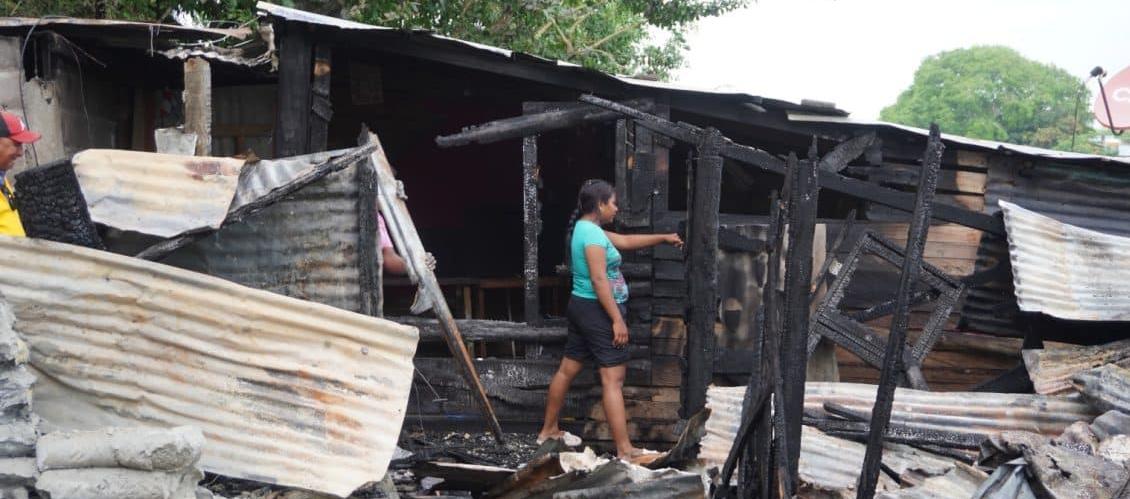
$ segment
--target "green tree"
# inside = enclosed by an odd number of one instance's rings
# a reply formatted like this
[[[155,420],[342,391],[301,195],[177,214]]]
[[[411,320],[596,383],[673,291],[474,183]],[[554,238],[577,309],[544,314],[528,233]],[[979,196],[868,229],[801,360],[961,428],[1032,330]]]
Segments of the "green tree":
[[[979,46],[943,52],[926,58],[916,72],[911,86],[900,94],[896,103],[883,109],[880,115],[881,120],[921,127],[936,121],[944,132],[978,138],[1063,150],[1071,150],[1073,128],[1076,136],[1074,150],[1084,152],[1100,152],[1090,139],[1095,136],[1089,113],[1090,93],[1075,76],[1056,66],[1026,59],[1013,49],[1000,46]]]
[[[618,74],[644,74],[663,79],[682,64],[686,45],[685,36],[698,20],[723,14],[745,5],[749,0],[339,0],[275,0],[280,4],[367,23],[398,28],[431,30],[443,35],[494,45]],[[202,18],[241,21],[254,17],[254,0],[0,0],[10,15],[33,16],[56,14],[85,17],[167,21],[176,7],[199,13]],[[652,41],[656,32],[666,33],[666,40],[657,44]]]

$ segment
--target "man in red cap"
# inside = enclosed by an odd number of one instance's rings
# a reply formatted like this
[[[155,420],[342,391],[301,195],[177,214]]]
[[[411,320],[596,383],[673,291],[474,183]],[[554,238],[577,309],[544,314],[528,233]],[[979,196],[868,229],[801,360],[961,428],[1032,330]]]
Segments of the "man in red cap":
[[[0,185],[0,193],[4,194],[0,200],[0,234],[24,237],[25,233],[17,211],[13,187],[6,175],[18,158],[22,156],[23,145],[32,143],[40,139],[40,134],[28,130],[22,119],[14,113],[0,110],[0,157],[0,177],[4,177]]]

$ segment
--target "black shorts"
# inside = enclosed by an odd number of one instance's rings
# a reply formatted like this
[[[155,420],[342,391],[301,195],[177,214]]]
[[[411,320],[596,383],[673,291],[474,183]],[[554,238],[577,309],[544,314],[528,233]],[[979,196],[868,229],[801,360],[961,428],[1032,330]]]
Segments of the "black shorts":
[[[598,301],[575,296],[571,296],[567,307],[568,333],[564,351],[565,357],[584,363],[594,358],[599,367],[612,367],[624,364],[630,359],[627,348],[618,348],[613,345],[612,321]],[[626,316],[627,312],[625,304],[618,304],[622,318]]]

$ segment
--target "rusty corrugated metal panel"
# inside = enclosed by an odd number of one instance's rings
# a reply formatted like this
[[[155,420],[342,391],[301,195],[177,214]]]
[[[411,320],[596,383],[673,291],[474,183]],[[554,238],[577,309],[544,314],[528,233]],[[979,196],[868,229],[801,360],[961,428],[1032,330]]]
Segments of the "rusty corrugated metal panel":
[[[1024,394],[1006,394],[975,392],[932,392],[897,388],[891,419],[891,423],[917,429],[946,431],[974,435],[992,434],[1009,430],[1028,431],[1051,436],[1058,435],[1072,423],[1079,421],[1089,422],[1099,413],[1079,398]],[[827,402],[837,403],[860,412],[869,413],[874,404],[876,389],[874,385],[843,383],[810,382],[806,386],[805,411],[824,415],[823,405]]]
[[[1029,431],[1051,436],[1058,435],[1072,423],[1079,421],[1091,421],[1099,412],[1076,396],[1071,398],[1036,395],[971,392],[931,392],[897,388],[891,422],[914,429],[944,431],[972,435],[987,435],[1010,430]],[[712,387],[708,391],[708,406],[713,411],[707,422],[700,458],[708,463],[719,464],[724,462],[737,429],[745,387]],[[876,393],[875,385],[848,383],[810,382],[806,384],[805,413],[824,415],[824,403],[833,402],[862,413],[871,413]]]
[[[88,149],[77,154],[71,159],[75,172],[89,207],[92,220],[111,227],[164,237],[171,237],[193,229],[204,227],[218,228],[226,216],[237,187],[244,160],[229,158],[188,156],[108,149]]]
[[[355,167],[349,167],[303,188],[288,198],[249,217],[242,222],[225,227],[202,240],[175,253],[169,260],[175,265],[231,280],[241,284],[294,297],[326,304],[351,311],[361,311],[360,271],[358,265],[358,192]]]
[[[417,335],[415,328],[241,286],[223,280],[151,262],[65,244],[0,235],[0,289],[16,314],[16,327],[31,349],[31,365],[37,370],[36,411],[54,427],[81,429],[106,426],[197,426],[208,437],[201,466],[214,473],[346,495],[367,481],[379,480],[385,472],[397,440],[407,404]]]
[[[1075,374],[1108,364],[1114,364],[1124,367],[1130,368],[1130,339],[1102,345],[1069,347],[1065,348],[1023,350],[1022,356],[1036,392],[1042,394],[1074,393],[1070,379]]]
[[[1013,270],[1015,293],[1020,310],[1028,312],[1041,312],[1058,318],[1089,321],[1130,321],[1130,260],[1130,237],[1122,237],[1074,226],[1005,201],[1000,201],[1008,234],[1010,258]]]
[[[1125,194],[1130,188],[1130,170],[1116,166],[1101,167],[1050,163],[1037,163],[1023,167],[995,165],[989,169],[985,208],[988,213],[998,212],[998,202],[1004,200],[1076,226],[1115,235],[1130,236],[1130,199]],[[968,289],[961,316],[967,328],[988,333],[1023,337],[1023,327],[1015,320],[1016,301],[1012,279],[1003,279],[984,285]],[[978,251],[977,271],[987,270],[1001,260],[1008,264],[1008,243],[1002,238],[985,236]]]

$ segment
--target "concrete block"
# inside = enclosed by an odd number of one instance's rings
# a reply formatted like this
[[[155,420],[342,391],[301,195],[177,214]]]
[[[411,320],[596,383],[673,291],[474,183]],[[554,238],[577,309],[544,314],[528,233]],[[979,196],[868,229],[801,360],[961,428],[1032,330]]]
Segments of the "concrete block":
[[[0,458],[0,486],[6,487],[19,486],[29,486],[34,485],[36,477],[38,473],[34,458],[26,457],[19,458]]]
[[[9,304],[0,297],[0,368],[9,367],[27,363],[29,359],[29,351],[26,344],[15,331],[13,327],[15,319],[13,313]]]
[[[39,439],[36,452],[39,469],[43,470],[100,467],[119,467],[145,471],[161,470],[172,471],[194,466],[199,459],[205,440],[201,431],[195,427],[183,426],[170,429],[142,428],[109,428],[91,431],[74,431],[49,433]]]
[[[24,418],[30,415],[32,399],[32,386],[37,378],[24,366],[19,366],[12,368],[0,368],[0,421],[15,418]]]
[[[23,457],[34,456],[36,443],[38,437],[37,430],[39,422],[39,418],[33,414],[30,418],[22,419],[0,420],[0,458],[7,457]]]
[[[203,477],[203,473],[195,469],[176,472],[130,470],[121,468],[89,468],[83,469],[50,470],[40,474],[35,487],[40,496],[46,499],[195,499],[197,484]]]
[[[0,499],[29,499],[29,494],[27,489],[23,487],[0,487]]]

